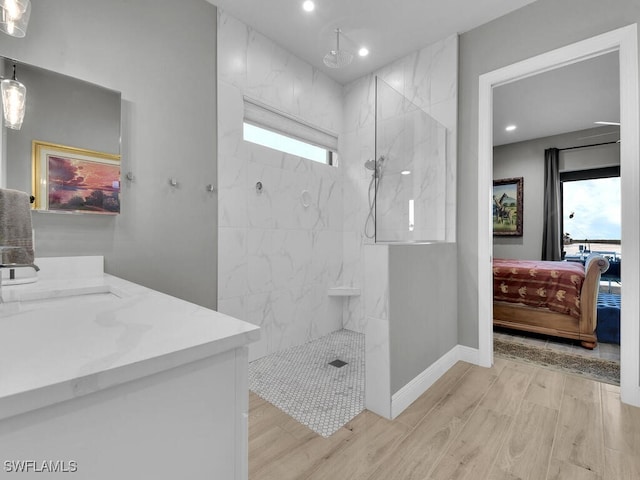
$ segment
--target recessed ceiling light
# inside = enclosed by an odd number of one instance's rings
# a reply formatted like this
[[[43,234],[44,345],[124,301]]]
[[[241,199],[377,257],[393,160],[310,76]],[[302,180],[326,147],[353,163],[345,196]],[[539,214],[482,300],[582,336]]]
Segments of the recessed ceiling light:
[[[369,54],[369,50],[365,47],[361,47],[358,52],[359,56],[364,57],[368,55]]]
[[[411,174],[411,171],[407,170],[404,170],[400,172],[402,176],[403,175],[407,175]]]
[[[304,10],[308,12],[312,12],[315,8],[315,5],[313,1],[311,0],[305,0],[302,6]]]
[[[513,131],[517,128],[516,125],[510,125],[506,127],[505,130],[509,132]]]

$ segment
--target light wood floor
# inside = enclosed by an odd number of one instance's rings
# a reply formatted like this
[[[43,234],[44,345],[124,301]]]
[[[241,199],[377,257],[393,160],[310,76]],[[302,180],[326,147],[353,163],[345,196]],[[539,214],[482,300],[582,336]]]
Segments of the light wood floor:
[[[640,480],[640,409],[621,404],[618,387],[599,383],[524,364],[496,358],[494,368],[487,369],[459,362],[404,412],[391,422],[366,410],[328,439],[319,436],[254,394],[250,396],[249,440],[250,480],[324,479],[331,480],[375,479],[380,480],[443,479],[496,480],[537,479]]]

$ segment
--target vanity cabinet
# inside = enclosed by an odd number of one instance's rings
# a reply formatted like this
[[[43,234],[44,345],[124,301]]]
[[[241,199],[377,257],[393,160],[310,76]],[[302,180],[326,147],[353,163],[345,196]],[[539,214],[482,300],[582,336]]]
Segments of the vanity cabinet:
[[[67,274],[56,274],[56,260],[37,259],[42,275],[36,283],[3,287],[0,308],[0,478],[17,471],[40,478],[74,471],[74,478],[96,480],[120,478],[164,480],[165,478],[244,480],[248,479],[248,344],[259,338],[259,327],[94,270],[90,265],[101,265],[101,257],[69,258],[63,261]]]

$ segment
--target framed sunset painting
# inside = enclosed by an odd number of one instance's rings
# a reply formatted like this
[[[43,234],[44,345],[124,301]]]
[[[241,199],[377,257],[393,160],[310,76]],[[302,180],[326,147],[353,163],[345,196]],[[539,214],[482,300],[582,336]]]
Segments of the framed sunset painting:
[[[35,209],[48,211],[102,214],[118,214],[120,210],[120,155],[104,153],[90,150],[38,141],[34,140],[32,145],[33,167],[33,194],[35,198]]]

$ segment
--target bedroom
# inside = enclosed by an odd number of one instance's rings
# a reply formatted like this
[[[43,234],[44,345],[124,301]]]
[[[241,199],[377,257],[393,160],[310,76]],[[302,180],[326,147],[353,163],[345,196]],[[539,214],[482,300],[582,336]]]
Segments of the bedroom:
[[[494,181],[522,179],[521,219],[498,219],[494,231],[493,254],[496,259],[540,260],[563,259],[583,262],[589,252],[600,252],[610,263],[609,269],[602,274],[599,296],[594,298],[598,303],[596,334],[600,342],[591,342],[586,349],[569,333],[570,338],[542,335],[536,328],[524,327],[527,331],[497,328],[495,336],[509,342],[521,342],[548,350],[619,362],[620,282],[620,156],[619,101],[619,56],[614,52],[499,87],[494,90]],[[558,148],[559,198],[551,220],[545,220],[545,149]],[[553,225],[555,219],[557,228],[550,232],[558,247],[543,258],[543,239],[546,223]]]

